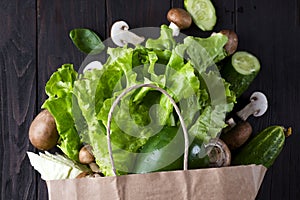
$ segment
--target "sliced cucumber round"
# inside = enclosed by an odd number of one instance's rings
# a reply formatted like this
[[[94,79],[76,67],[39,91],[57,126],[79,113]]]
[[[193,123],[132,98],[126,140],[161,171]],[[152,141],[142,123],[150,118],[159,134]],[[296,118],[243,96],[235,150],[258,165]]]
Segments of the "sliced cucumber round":
[[[211,1],[209,0],[184,0],[184,5],[186,9],[191,15],[194,22],[201,30],[206,31],[212,30],[216,23],[217,18],[216,15],[215,9]]]
[[[260,70],[260,64],[258,59],[253,55],[247,52],[243,51],[239,51],[232,55],[232,56],[228,61],[222,68],[221,71],[221,75],[225,80],[231,84],[231,88],[235,93],[237,97],[238,97],[246,91]]]
[[[236,71],[240,73],[240,74],[247,75],[254,73],[260,70],[260,64],[257,58],[251,54],[247,52],[243,51],[238,51],[240,52],[236,52],[232,57],[232,65]]]

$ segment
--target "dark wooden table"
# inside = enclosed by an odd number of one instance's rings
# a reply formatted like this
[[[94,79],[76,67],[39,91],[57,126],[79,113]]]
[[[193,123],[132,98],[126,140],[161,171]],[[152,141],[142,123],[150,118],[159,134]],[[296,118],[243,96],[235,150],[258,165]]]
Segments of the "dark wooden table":
[[[127,21],[132,28],[145,27],[157,27],[166,22],[166,13],[172,7],[183,7],[183,0],[80,0],[76,1],[66,0],[43,1],[39,0],[0,0],[0,65],[1,69],[0,78],[0,161],[1,180],[0,185],[0,199],[47,199],[47,191],[45,182],[41,180],[39,174],[32,168],[26,155],[26,151],[36,151],[28,141],[28,128],[33,118],[40,110],[42,104],[46,98],[44,87],[51,74],[63,63],[73,63],[78,67],[86,56],[75,48],[68,37],[68,33],[72,28],[85,27],[93,29],[105,40],[109,36],[110,28],[113,22],[121,19]],[[267,172],[259,193],[257,199],[300,200],[300,137],[298,133],[300,126],[300,86],[299,82],[300,70],[300,0],[289,1],[279,0],[270,1],[264,0],[231,0],[221,1],[213,0],[217,13],[218,21],[214,30],[218,31],[224,28],[233,29],[237,32],[240,40],[239,50],[246,50],[252,52],[260,59],[262,68],[261,72],[249,89],[241,98],[245,103],[252,91],[262,91],[268,96],[270,108],[262,118],[250,119],[256,132],[270,125],[278,124],[292,127],[294,133],[286,142],[285,147],[273,166]],[[206,36],[211,33],[204,33],[194,26],[183,33],[199,36]]]

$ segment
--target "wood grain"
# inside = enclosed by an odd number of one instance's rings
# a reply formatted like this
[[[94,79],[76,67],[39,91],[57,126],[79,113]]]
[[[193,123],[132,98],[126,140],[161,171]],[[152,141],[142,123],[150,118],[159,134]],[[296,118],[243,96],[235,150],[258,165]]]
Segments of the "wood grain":
[[[273,166],[268,170],[259,194],[257,199],[300,199],[299,192],[300,188],[299,181],[300,172],[297,168],[299,161],[300,154],[298,150],[300,137],[297,133],[300,129],[299,121],[300,115],[296,114],[299,107],[300,95],[299,97],[300,86],[298,81],[298,77],[300,73],[299,49],[300,41],[300,28],[297,23],[297,17],[300,11],[297,9],[297,1],[292,1],[288,3],[281,1],[273,1],[271,5],[270,2],[254,0],[250,1],[245,1],[237,0],[237,24],[236,28],[240,39],[240,49],[249,51],[256,55],[261,60],[261,72],[244,96],[249,96],[251,92],[258,90],[263,92],[267,95],[269,102],[269,111],[261,118],[251,120],[256,133],[269,125],[276,124],[293,127],[294,135],[287,139],[285,147]]]
[[[171,7],[174,8],[184,8],[184,1],[180,0],[172,0],[171,3]]]
[[[110,36],[110,29],[113,23],[118,20],[124,20],[129,24],[130,28],[153,27],[159,27],[163,24],[169,24],[166,17],[167,13],[171,6],[171,1],[151,0],[144,1],[136,0],[125,1],[123,0],[115,0],[113,1],[107,1],[107,36]]]
[[[36,42],[36,6],[34,1],[24,0],[26,1],[1,1],[0,5],[1,35],[5,37],[1,38],[0,49],[0,62],[1,68],[0,83],[0,102],[1,140],[0,157],[1,163],[0,167],[1,173],[1,184],[0,199],[35,199],[37,193],[36,184],[36,173],[30,165],[26,155],[27,150],[33,150],[29,143],[27,131],[36,109]]]

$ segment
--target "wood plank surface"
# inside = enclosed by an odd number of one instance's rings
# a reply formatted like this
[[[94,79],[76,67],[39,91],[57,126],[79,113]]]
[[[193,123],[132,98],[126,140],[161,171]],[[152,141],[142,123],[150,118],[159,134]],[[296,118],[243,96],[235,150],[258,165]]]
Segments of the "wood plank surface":
[[[28,141],[28,129],[32,120],[40,110],[41,105],[47,97],[44,91],[45,84],[53,72],[64,63],[73,63],[77,70],[86,55],[77,50],[68,36],[69,31],[74,28],[84,27],[92,29],[100,35],[103,40],[110,36],[110,29],[113,23],[118,20],[126,20],[131,28],[150,27],[158,27],[162,24],[168,24],[166,14],[171,7],[183,7],[183,0],[172,0],[168,1],[154,0],[58,0],[49,1],[35,0],[1,0],[0,5],[0,137],[0,199],[48,199],[46,186],[36,171],[31,167],[25,153],[29,150],[37,152]],[[217,23],[213,31],[219,31],[224,28],[236,30],[239,37],[239,50],[246,50],[256,55],[260,60],[262,69],[258,76],[248,90],[239,100],[238,109],[246,104],[250,95],[254,91],[262,91],[267,95],[270,107],[266,114],[259,118],[249,118],[255,133],[270,125],[292,126],[294,134],[286,140],[286,144],[282,152],[272,167],[268,170],[257,198],[261,200],[295,200],[300,199],[300,148],[299,144],[300,116],[297,112],[300,110],[300,86],[298,79],[300,72],[300,0],[285,1],[281,0],[275,0],[271,2],[266,0],[231,0],[223,1],[211,0],[215,6],[218,19]],[[209,36],[212,32],[203,32],[193,24],[190,29],[181,31],[187,35],[202,36]]]
[[[144,1],[136,0],[127,1],[121,0],[116,0],[112,1],[107,1],[107,36],[110,36],[110,29],[112,25],[115,21],[122,20],[126,21],[129,25],[130,28],[151,27],[158,27],[163,24],[168,24],[167,18],[166,18],[168,10],[169,10],[171,5],[171,1],[151,0]]]
[[[244,96],[244,98],[248,97],[250,93],[256,90],[262,91],[267,95],[269,102],[269,110],[262,118],[256,119],[252,119],[252,123],[256,132],[269,125],[279,124],[285,126],[292,126],[294,135],[287,139],[285,147],[273,166],[268,170],[259,194],[257,199],[300,199],[300,189],[299,178],[300,174],[299,167],[299,156],[300,158],[299,145],[300,137],[298,133],[300,129],[300,115],[298,114],[300,97],[299,93],[300,89],[299,79],[300,71],[299,47],[300,43],[299,6],[299,1],[271,1],[273,2],[254,0],[250,1],[238,0],[236,7],[237,11],[236,22],[236,30],[240,40],[240,49],[249,51],[256,55],[260,60],[262,69],[255,81]]]
[[[12,0],[5,0],[0,3],[0,60],[1,71],[0,78],[0,133],[1,137],[0,144],[0,168],[1,172],[0,193],[0,199],[36,199],[37,194],[36,181],[36,173],[30,165],[28,158],[26,156],[26,150],[33,150],[28,139],[27,132],[36,110],[36,41],[36,6],[35,1],[26,0],[22,1]]]

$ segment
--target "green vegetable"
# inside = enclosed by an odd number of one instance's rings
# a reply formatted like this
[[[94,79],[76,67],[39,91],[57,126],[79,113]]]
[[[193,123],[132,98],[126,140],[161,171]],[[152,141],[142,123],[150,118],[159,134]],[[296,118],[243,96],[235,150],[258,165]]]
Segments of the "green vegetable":
[[[193,37],[194,40],[198,42],[198,44],[202,46],[207,52],[208,53],[208,57],[210,58],[216,63],[224,59],[227,55],[225,48],[224,48],[228,41],[228,37],[220,33],[216,33],[207,38]],[[215,48],[210,48],[213,47]]]
[[[199,141],[206,142],[215,137],[225,125],[224,119],[226,112],[231,111],[235,102],[235,96],[229,89],[229,84],[222,79],[215,70],[210,70],[215,61],[224,57],[223,47],[227,40],[226,36],[218,35],[202,40],[194,37],[189,37],[181,44],[177,43],[172,36],[172,30],[163,24],[161,28],[161,35],[157,40],[149,39],[146,43],[146,47],[138,46],[134,49],[126,47],[111,48],[107,49],[108,58],[102,69],[93,69],[82,74],[68,87],[67,92],[73,95],[65,104],[64,109],[52,113],[60,127],[70,127],[72,132],[77,134],[75,140],[79,141],[79,137],[82,142],[93,146],[93,155],[102,172],[107,176],[113,175],[110,159],[107,148],[106,130],[108,113],[114,100],[127,87],[143,83],[148,83],[156,85],[166,90],[180,107],[183,118],[191,138],[195,138]],[[162,128],[171,126],[178,129],[180,124],[177,116],[174,112],[172,104],[164,95],[149,88],[141,88],[126,95],[119,104],[113,114],[113,119],[111,125],[111,138],[113,154],[117,171],[117,175],[126,174],[133,171],[137,154],[150,138]],[[48,84],[62,85],[59,78]],[[65,109],[68,114],[69,118],[60,118]],[[71,68],[68,73],[73,74]],[[57,104],[54,110],[58,109]]]
[[[241,95],[247,90],[249,86],[257,75],[260,70],[260,64],[257,58],[253,55],[247,52],[243,51],[239,51],[239,52],[234,53],[230,60],[229,58],[228,63],[223,66],[221,70],[221,74],[224,79],[231,84],[231,88],[230,89],[235,92],[237,97]]]
[[[200,146],[203,144],[199,140],[195,139],[194,140],[190,146],[189,149],[188,164],[188,168],[190,169],[194,169],[205,168],[209,166],[210,161],[209,157],[204,150],[201,149],[204,147]],[[181,157],[182,159],[183,161],[183,157]]]
[[[183,160],[184,144],[184,140],[182,131],[177,128],[179,127],[164,127],[159,133],[154,136],[150,137],[146,144],[142,148],[138,155],[135,163],[135,167],[133,173],[145,173],[157,171],[163,171],[178,170],[183,169]],[[202,143],[198,140],[194,140],[189,149],[189,154],[188,165],[190,169],[195,168],[199,168],[208,167],[209,163],[209,159],[207,155],[201,150],[201,145]]]
[[[215,9],[211,1],[209,0],[184,0],[184,5],[187,10],[191,15],[194,22],[201,30],[206,31],[212,30],[216,23],[217,18],[216,16]]]
[[[234,158],[232,162],[233,165],[240,165],[255,164],[259,165],[261,164],[268,168],[271,167],[281,151],[284,145],[285,139],[285,135],[284,128],[280,126],[270,126],[258,134],[245,145],[238,153]]]
[[[151,38],[146,41],[146,45],[145,46],[146,48],[150,48],[160,50],[164,50],[166,49],[171,50],[175,47],[176,43],[172,35],[173,31],[167,26],[162,24],[161,29],[160,37],[156,39],[151,39]]]
[[[224,48],[228,40],[227,36],[220,33],[214,34],[207,38],[203,38],[190,36],[186,37],[183,44],[176,44],[176,42],[172,36],[172,29],[171,29],[165,25],[162,25],[161,30],[161,36],[156,39],[148,39],[146,42],[146,48],[158,50],[170,50],[174,49],[177,54],[181,56],[181,58],[185,58],[185,54],[186,52],[194,65],[203,65],[204,69],[209,65],[216,63],[224,59],[227,55],[227,54]]]
[[[212,137],[216,137],[217,133],[225,126],[223,117],[225,113],[232,109],[235,99],[228,86],[215,72],[206,73],[206,69],[210,66],[207,62],[192,64],[201,54],[203,48],[199,50],[188,48],[192,41],[198,45],[202,42],[191,39],[182,45],[176,44],[171,31],[166,25],[161,27],[161,36],[156,40],[149,40],[145,43],[148,48],[139,46],[134,49],[125,47],[121,48],[108,49],[109,57],[102,70],[94,70],[87,72],[75,82],[74,93],[77,99],[79,108],[82,113],[83,121],[87,123],[87,130],[80,133],[83,142],[90,144],[93,148],[96,161],[105,175],[112,175],[111,167],[107,150],[106,137],[107,116],[112,103],[124,88],[141,83],[152,83],[166,89],[182,108],[182,114],[191,135],[202,141],[207,141]],[[165,96],[148,88],[143,88],[130,94],[122,100],[114,114],[111,126],[111,134],[115,161],[118,170],[116,174],[123,174],[133,170],[136,154],[139,150],[160,127],[167,126],[178,126],[178,119],[174,116],[173,106]],[[228,38],[218,35],[207,40],[211,42],[204,42],[205,50],[216,57],[224,52],[214,49],[222,49]],[[212,101],[209,97],[208,88],[205,81],[214,83],[210,90],[219,91],[217,85],[225,85],[225,91],[220,91],[218,96],[226,96],[223,102],[222,98]],[[189,55],[188,62],[180,53]],[[202,76],[196,75],[197,70]],[[224,42],[216,42],[219,40]]]
[[[113,175],[107,147],[106,132],[106,125],[108,112],[111,106],[115,90],[117,90],[119,81],[123,75],[125,75],[129,84],[135,77],[130,75],[126,76],[125,74],[131,71],[133,50],[125,48],[117,48],[113,49],[108,49],[109,57],[102,70],[92,70],[87,72],[75,82],[74,95],[76,96],[78,103],[78,107],[81,111],[81,114],[75,116],[77,122],[83,120],[87,122],[86,130],[81,130],[80,134],[82,141],[92,146],[94,155],[97,163],[105,175]],[[143,145],[144,139],[134,137],[123,132],[116,124],[112,124],[112,134],[111,134],[113,149],[119,149],[114,151],[115,163],[118,169],[118,174],[123,174],[126,172],[130,171],[134,161],[130,153],[132,152],[136,152],[139,147]],[[120,113],[120,123],[127,125],[129,121],[123,121],[131,118],[127,112],[125,113]],[[130,126],[124,127],[126,131]],[[130,128],[133,132],[134,128]]]
[[[65,64],[55,72],[52,75],[45,86],[46,93],[49,97],[44,103],[41,107],[47,109],[51,113],[55,120],[57,129],[60,137],[60,142],[59,147],[67,156],[73,160],[78,161],[78,156],[81,145],[80,139],[74,124],[72,107],[73,91],[74,82],[77,77],[77,73],[74,69],[72,64]]]
[[[91,30],[87,29],[81,28],[79,29],[74,29],[70,31],[69,35],[71,39],[77,48],[84,53],[89,54],[89,53],[93,54],[97,54],[103,51],[105,47],[101,40],[96,33]]]
[[[27,152],[31,165],[41,174],[41,178],[44,180],[53,180],[64,179],[71,178],[69,179],[75,178],[81,173],[84,171],[89,171],[89,170],[86,166],[79,164],[75,163],[71,160],[63,156],[58,154],[54,155],[47,152],[43,153],[39,153],[39,155],[32,152]]]

